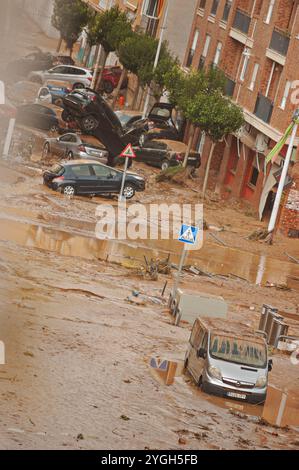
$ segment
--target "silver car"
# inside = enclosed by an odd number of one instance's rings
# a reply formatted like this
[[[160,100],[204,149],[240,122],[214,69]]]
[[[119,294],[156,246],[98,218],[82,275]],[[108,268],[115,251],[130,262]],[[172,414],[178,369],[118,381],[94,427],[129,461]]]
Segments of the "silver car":
[[[35,71],[30,73],[28,77],[29,80],[42,84],[43,84],[48,80],[55,80],[67,82],[71,84],[73,88],[86,87],[90,87],[92,80],[93,76],[92,72],[88,69],[83,68],[74,66],[66,65],[58,65],[46,71]]]
[[[43,151],[43,157],[44,159],[48,158],[51,154],[55,154],[61,158],[65,158],[69,160],[76,159],[84,159],[100,161],[102,163],[107,163],[109,153],[105,148],[90,142],[88,137],[81,136],[74,133],[67,133],[57,138],[49,138],[44,142]]]

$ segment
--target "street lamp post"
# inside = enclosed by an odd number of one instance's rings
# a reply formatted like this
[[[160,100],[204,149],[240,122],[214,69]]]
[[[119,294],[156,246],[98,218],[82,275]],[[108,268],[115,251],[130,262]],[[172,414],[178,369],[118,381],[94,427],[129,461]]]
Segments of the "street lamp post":
[[[293,116],[294,125],[290,140],[290,141],[281,176],[276,196],[271,216],[268,228],[269,233],[273,231],[275,227],[279,208],[286,179],[291,158],[294,145],[295,138],[297,133],[299,120],[299,109],[297,109]]]
[[[161,31],[158,45],[155,59],[154,63],[153,70],[155,70],[158,64],[160,56],[162,44],[163,42],[164,32],[166,28],[166,23],[167,21],[169,8],[170,0],[165,0],[167,1],[166,8],[163,21],[163,24],[161,28]],[[149,105],[150,97],[150,87],[149,85],[146,98],[143,111],[143,119],[146,117]]]

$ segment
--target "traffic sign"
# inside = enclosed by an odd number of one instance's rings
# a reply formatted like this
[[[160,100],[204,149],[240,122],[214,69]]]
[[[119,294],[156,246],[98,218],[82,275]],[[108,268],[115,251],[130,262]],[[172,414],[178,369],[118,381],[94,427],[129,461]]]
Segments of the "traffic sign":
[[[122,157],[131,158],[136,158],[136,155],[131,144],[128,144],[124,150],[121,154],[120,156]]]
[[[197,237],[199,230],[197,227],[190,226],[183,224],[182,225],[179,238],[177,239],[181,242],[188,244],[194,245],[196,242]]]

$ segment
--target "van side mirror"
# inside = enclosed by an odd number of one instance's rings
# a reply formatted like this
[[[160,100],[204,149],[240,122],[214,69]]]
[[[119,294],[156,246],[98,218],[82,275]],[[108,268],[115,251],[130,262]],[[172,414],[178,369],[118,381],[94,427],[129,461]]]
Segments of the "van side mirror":
[[[268,371],[271,372],[273,368],[273,361],[271,358],[268,362]]]
[[[198,351],[197,356],[200,358],[206,359],[207,355],[207,351],[203,348],[200,348]]]

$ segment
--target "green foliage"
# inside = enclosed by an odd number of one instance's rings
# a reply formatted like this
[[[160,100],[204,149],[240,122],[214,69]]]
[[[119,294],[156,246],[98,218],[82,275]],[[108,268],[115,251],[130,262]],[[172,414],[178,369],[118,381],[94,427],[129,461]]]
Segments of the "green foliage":
[[[234,104],[230,99],[226,97],[218,90],[207,93],[198,93],[189,101],[185,110],[185,115],[194,125],[199,126],[201,130],[206,132],[214,142],[220,141],[225,136],[238,130],[243,124],[244,120],[243,113],[240,107]]]
[[[224,96],[225,76],[221,71],[214,69],[196,71],[186,74],[175,65],[166,75],[165,81],[170,95],[170,101],[181,109],[188,120],[194,125],[200,127],[200,129],[210,136],[212,140],[216,142],[222,139],[227,134],[237,131],[242,125],[244,120],[242,110],[228,98]]]
[[[123,12],[116,6],[102,13],[91,16],[88,25],[88,40],[91,46],[101,44],[107,54],[115,51],[119,49],[121,43],[133,34],[131,23],[124,12]]]
[[[88,6],[80,0],[55,0],[53,13],[51,21],[53,26],[60,32],[61,38],[65,41],[68,48],[71,49],[89,20],[90,16],[90,12]]]

